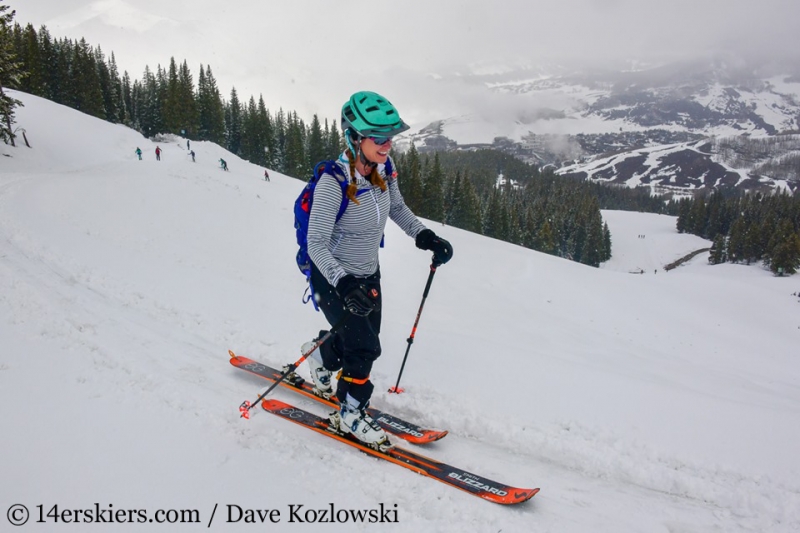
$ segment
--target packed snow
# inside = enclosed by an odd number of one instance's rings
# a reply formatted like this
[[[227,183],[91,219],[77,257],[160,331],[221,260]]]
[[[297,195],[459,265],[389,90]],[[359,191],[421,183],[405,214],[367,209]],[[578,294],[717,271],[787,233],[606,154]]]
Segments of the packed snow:
[[[383,354],[373,370],[375,406],[422,425],[449,429],[446,439],[425,447],[397,444],[512,486],[542,488],[530,502],[511,507],[494,505],[262,412],[247,422],[239,417],[238,404],[255,398],[266,383],[228,364],[228,349],[275,366],[296,360],[300,345],[326,326],[323,317],[301,301],[305,281],[296,268],[292,204],[303,183],[270,170],[271,182],[263,181],[263,170],[208,142],[191,142],[198,159],[193,164],[181,137],[152,141],[123,126],[109,124],[39,98],[11,92],[26,103],[16,114],[33,148],[0,146],[0,473],[1,531],[24,504],[32,514],[22,531],[124,531],[160,529],[157,523],[64,526],[64,510],[144,510],[149,519],[159,510],[197,510],[199,523],[171,524],[160,530],[274,531],[511,532],[779,532],[800,530],[800,394],[798,277],[775,277],[759,265],[708,265],[706,253],[667,273],[662,266],[710,243],[675,231],[673,217],[648,214],[603,212],[612,232],[613,259],[596,269],[432,222],[429,226],[454,244],[455,258],[437,271],[402,378],[405,394],[391,395],[429,271],[430,257],[390,222],[381,261],[384,293]],[[397,523],[304,524],[290,521],[290,505],[313,509],[396,509]],[[246,510],[278,510],[280,523],[245,524]],[[281,389],[274,397],[324,415],[324,407]],[[226,159],[230,172],[220,170],[218,159]]]

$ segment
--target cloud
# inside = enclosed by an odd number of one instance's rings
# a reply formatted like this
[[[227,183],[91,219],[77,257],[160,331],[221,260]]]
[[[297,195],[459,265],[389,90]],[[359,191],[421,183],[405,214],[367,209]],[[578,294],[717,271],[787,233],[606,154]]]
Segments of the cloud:
[[[115,54],[119,65],[138,78],[146,65],[168,64],[170,57],[187,60],[195,76],[200,64],[211,64],[224,95],[235,85],[244,97],[263,95],[271,108],[281,107],[333,117],[349,94],[362,88],[385,92],[391,99],[412,101],[408,114],[422,118],[424,105],[443,113],[456,110],[452,90],[459,88],[459,105],[503,104],[503,97],[447,77],[455,73],[483,69],[512,70],[554,64],[586,67],[619,66],[693,58],[724,51],[737,52],[753,58],[799,58],[800,34],[794,27],[800,18],[800,3],[793,0],[762,0],[756,8],[750,0],[556,0],[546,1],[518,0],[408,0],[386,4],[366,3],[360,0],[240,0],[226,4],[213,0],[100,0],[24,0],[17,8],[19,22],[46,23],[55,37],[83,38]]]

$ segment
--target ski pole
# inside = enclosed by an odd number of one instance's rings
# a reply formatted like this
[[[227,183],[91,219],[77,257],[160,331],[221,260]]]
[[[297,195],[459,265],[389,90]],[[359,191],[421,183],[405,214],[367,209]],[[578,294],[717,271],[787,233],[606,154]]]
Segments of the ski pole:
[[[325,342],[343,326],[351,314],[346,312],[342,318],[325,335],[318,339],[308,351],[302,354],[300,358],[295,362],[289,365],[286,370],[282,373],[279,379],[274,382],[271,386],[252,403],[246,400],[241,404],[239,408],[242,418],[250,419],[250,410],[262,400],[291,374],[318,348]]]
[[[400,381],[412,343],[413,344],[416,332],[422,311],[431,286],[434,275],[438,266],[439,266],[435,260],[430,264],[430,272],[424,291],[421,303],[410,335],[407,341],[408,344],[395,387],[390,388],[388,392],[399,394],[405,391],[399,387]]]

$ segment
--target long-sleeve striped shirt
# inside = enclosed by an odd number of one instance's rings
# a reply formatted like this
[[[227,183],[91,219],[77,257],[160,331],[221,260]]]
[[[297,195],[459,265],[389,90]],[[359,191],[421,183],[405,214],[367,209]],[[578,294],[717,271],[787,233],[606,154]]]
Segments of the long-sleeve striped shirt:
[[[346,210],[338,223],[335,219],[342,201],[342,189],[335,175],[325,174],[321,176],[314,190],[314,200],[310,214],[307,240],[310,259],[334,288],[342,277],[349,274],[362,278],[375,273],[379,266],[378,252],[388,218],[392,219],[410,237],[415,238],[425,227],[405,204],[394,176],[386,176],[384,165],[378,165],[378,171],[385,179],[388,189],[384,192],[356,172],[359,205],[349,200]],[[337,162],[343,169],[345,176],[349,176],[349,166],[346,155],[342,154]]]

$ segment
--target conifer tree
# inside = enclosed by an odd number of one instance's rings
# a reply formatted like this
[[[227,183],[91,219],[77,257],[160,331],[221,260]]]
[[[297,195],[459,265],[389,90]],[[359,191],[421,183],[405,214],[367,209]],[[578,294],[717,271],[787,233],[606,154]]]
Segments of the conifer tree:
[[[709,263],[713,265],[724,263],[727,259],[725,236],[721,233],[718,233],[714,239],[709,255]]]
[[[275,144],[275,139],[274,130],[270,114],[267,109],[262,95],[260,95],[258,106],[258,119],[260,126],[262,143],[261,158],[261,164],[274,169],[273,155],[276,149]]]
[[[430,172],[426,177],[423,188],[419,211],[421,216],[437,222],[444,220],[444,194],[443,190],[444,174],[441,167],[438,152],[434,157],[434,162]]]
[[[287,166],[286,161],[286,144],[287,130],[286,117],[281,107],[275,116],[274,124],[275,128],[275,140],[276,150],[274,158],[274,164],[277,170],[282,173],[286,173]]]
[[[83,38],[73,50],[73,72],[72,77],[75,89],[73,93],[74,108],[85,113],[102,119],[106,118],[103,96],[97,64],[93,50]]]
[[[603,243],[604,253],[602,263],[612,258],[612,243],[611,234],[607,223],[604,222],[603,229]]]
[[[43,64],[41,58],[41,53],[37,35],[32,25],[28,24],[21,32],[19,47],[16,53],[25,71],[25,75],[21,80],[19,87],[20,90],[34,95],[44,96],[45,73],[43,70]]]
[[[539,230],[536,238],[538,245],[538,250],[551,255],[556,255],[557,249],[556,239],[553,230],[550,220],[545,220]]]
[[[502,222],[500,191],[494,188],[489,198],[483,219],[484,225],[483,230],[483,234],[489,237],[500,239],[502,238],[502,232],[501,228]]]
[[[192,76],[186,61],[184,60],[178,71],[178,81],[177,96],[178,96],[176,116],[178,125],[175,133],[183,133],[187,138],[196,139],[199,126],[199,115],[196,102],[194,85]]]
[[[800,236],[794,227],[790,219],[784,218],[779,223],[769,245],[769,250],[765,258],[765,263],[774,274],[795,274],[800,267]]]
[[[328,158],[333,159],[337,157],[341,154],[344,148],[343,145],[343,140],[336,122],[331,125],[328,141]]]
[[[15,15],[15,10],[8,12],[9,6],[0,5],[0,139],[15,146],[15,135],[13,127],[14,121],[14,108],[23,104],[18,100],[4,93],[4,87],[16,86],[20,83],[22,74],[19,63],[13,51],[10,36],[11,24]]]
[[[312,120],[308,137],[308,157],[310,165],[313,168],[316,164],[329,158],[327,155],[328,150],[324,142],[323,133],[320,122],[317,115],[314,113]]]
[[[423,197],[423,185],[419,155],[413,144],[406,156],[406,168],[404,175],[398,182],[402,194],[406,204],[413,212],[418,213],[422,205]]]
[[[225,140],[225,115],[224,106],[210,64],[205,70],[201,64],[198,80],[197,98],[198,116],[198,138],[223,145]]]
[[[235,88],[233,87],[231,93],[230,101],[226,107],[225,111],[226,133],[226,148],[232,153],[236,155],[241,155],[242,133],[243,129],[242,112],[242,107]]]
[[[105,119],[110,122],[115,123],[119,123],[119,111],[118,107],[119,99],[117,89],[117,80],[112,76],[100,47],[98,46],[94,51],[94,62],[96,66],[98,81],[102,98],[102,103]]]

